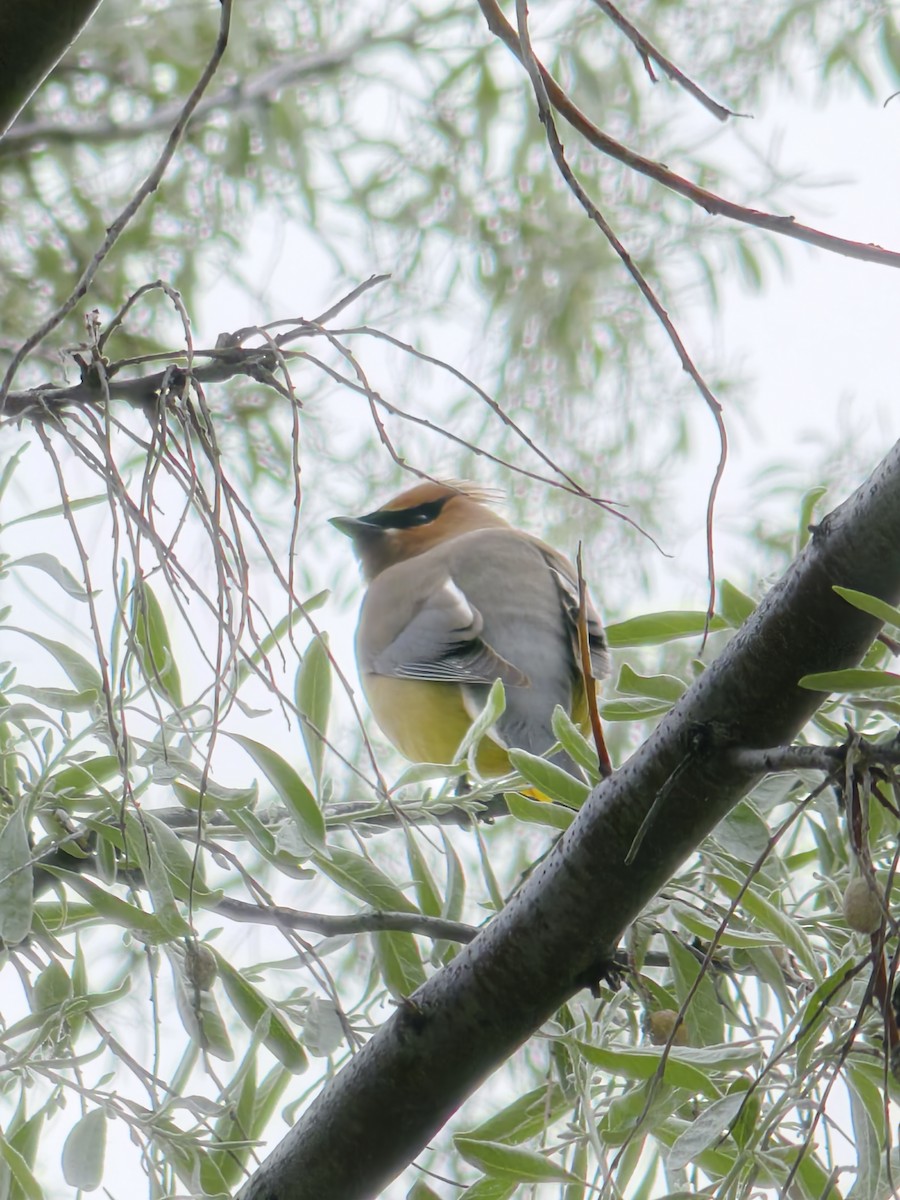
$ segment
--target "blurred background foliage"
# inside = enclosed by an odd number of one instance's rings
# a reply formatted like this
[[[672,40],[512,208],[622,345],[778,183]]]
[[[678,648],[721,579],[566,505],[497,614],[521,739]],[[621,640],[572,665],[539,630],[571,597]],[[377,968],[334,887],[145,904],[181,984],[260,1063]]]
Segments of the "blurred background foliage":
[[[649,309],[553,170],[527,80],[472,6],[281,3],[237,3],[227,55],[162,182],[117,242],[80,309],[28,357],[14,387],[77,380],[73,349],[88,355],[92,309],[101,329],[141,286],[164,279],[136,303],[104,351],[112,360],[185,351],[185,329],[172,288],[207,348],[221,332],[325,309],[375,271],[390,274],[290,361],[297,402],[248,379],[207,386],[201,405],[172,408],[164,445],[141,410],[82,411],[62,424],[3,426],[2,546],[11,614],[4,610],[0,887],[4,888],[5,979],[18,972],[4,1035],[7,1114],[0,1149],[1,1200],[95,1187],[107,1127],[137,1146],[150,1195],[226,1193],[253,1162],[247,1142],[296,1115],[301,1070],[311,1092],[418,981],[454,954],[452,939],[279,930],[241,923],[224,899],[342,913],[374,908],[480,923],[572,818],[568,805],[533,805],[475,831],[435,823],[448,809],[485,802],[490,786],[460,801],[448,785],[409,780],[400,797],[408,825],[391,824],[337,671],[350,663],[346,613],[360,588],[349,555],[323,523],[334,512],[365,510],[401,485],[395,457],[416,468],[502,486],[512,516],[564,549],[583,537],[593,585],[611,621],[640,613],[661,557],[651,541],[559,485],[564,471],[664,542],[673,535],[679,470],[712,475],[694,460],[703,412]],[[534,1183],[535,1160],[510,1163],[501,1147],[552,1147],[578,1179],[600,1180],[596,1141],[619,1148],[645,1104],[654,1142],[632,1141],[616,1165],[616,1184],[634,1198],[660,1194],[660,1149],[689,1134],[702,1107],[755,1087],[758,1108],[722,1141],[727,1104],[668,1166],[669,1189],[717,1183],[721,1196],[786,1185],[794,1136],[816,1138],[813,1119],[837,1045],[860,1038],[848,1084],[864,1194],[884,1193],[879,1023],[864,1007],[863,944],[839,914],[841,887],[855,870],[834,794],[806,813],[760,868],[746,913],[728,913],[735,886],[814,780],[800,774],[759,788],[646,914],[630,938],[637,983],[575,1003],[462,1113],[482,1150],[443,1139],[428,1160],[497,1198]],[[153,162],[213,45],[220,6],[197,0],[108,0],[0,145],[0,367],[65,296]],[[626,12],[671,58],[729,108],[748,114],[774,84],[877,93],[876,79],[900,77],[900,45],[892,9],[880,3],[644,0]],[[667,81],[652,84],[637,53],[596,6],[532,5],[535,50],[596,123],[640,152],[739,202],[791,212],[798,180],[769,159],[723,151],[741,143],[740,118],[722,128]],[[698,211],[564,133],[569,159],[667,308],[703,321],[716,311],[724,278],[763,289],[782,265],[776,241]],[[615,626],[619,673],[603,707],[619,762],[702,669],[696,645],[651,613],[640,627]],[[776,526],[749,501],[744,577],[726,584],[707,661],[805,539],[821,495],[778,463],[759,474],[759,496],[788,495],[796,523]],[[721,963],[688,1019],[692,1047],[720,1047],[650,1092],[643,1060],[628,1055],[648,1014],[678,1008],[696,978],[697,948],[716,933],[709,914],[729,919]],[[879,737],[897,717],[888,675],[873,692],[842,694],[817,718],[816,737],[842,737],[844,720]],[[875,789],[868,797],[875,873],[888,886],[893,832]],[[821,477],[837,488],[855,445],[849,430],[822,444]],[[728,362],[700,363],[716,393],[738,407],[743,383]],[[798,1174],[799,1195],[829,1196],[824,1156],[807,1155]],[[289,312],[266,286],[286,257],[296,275]],[[63,1130],[63,1164],[37,1154],[48,1129]],[[848,979],[826,1022],[803,988],[829,1000]],[[300,630],[306,615],[333,633],[334,661],[316,625]],[[435,1194],[411,1175],[414,1200]],[[352,390],[361,368],[373,394]]]

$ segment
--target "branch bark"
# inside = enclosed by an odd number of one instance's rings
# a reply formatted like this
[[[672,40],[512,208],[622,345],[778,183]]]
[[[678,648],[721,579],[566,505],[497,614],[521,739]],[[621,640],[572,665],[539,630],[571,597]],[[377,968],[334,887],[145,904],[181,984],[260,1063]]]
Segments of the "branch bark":
[[[856,664],[879,631],[879,622],[838,598],[832,587],[841,584],[895,603],[900,599],[900,442],[867,481],[817,527],[807,547],[725,649],[630,760],[598,786],[572,826],[501,913],[454,960],[419,989],[325,1088],[240,1192],[240,1200],[304,1200],[329,1196],[358,1200],[373,1197],[410,1162],[459,1105],[571,995],[595,981],[626,927],[714,826],[760,777],[760,765],[743,763],[735,749],[762,749],[791,741],[825,697],[796,685],[804,674]],[[647,813],[658,809],[630,866],[624,862]]]
[[[5,133],[29,99],[75,40],[99,5],[100,0],[7,0],[0,8],[0,138]]]

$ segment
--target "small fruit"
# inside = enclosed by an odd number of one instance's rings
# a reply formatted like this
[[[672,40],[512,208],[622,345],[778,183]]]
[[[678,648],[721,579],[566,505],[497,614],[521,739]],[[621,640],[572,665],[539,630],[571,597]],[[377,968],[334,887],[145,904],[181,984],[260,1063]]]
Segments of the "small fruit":
[[[859,933],[873,934],[880,928],[883,916],[883,907],[882,898],[867,878],[861,875],[853,878],[848,884],[843,897],[843,915],[848,926]]]
[[[201,943],[190,942],[185,946],[184,968],[184,975],[187,982],[201,992],[209,991],[212,987],[217,975],[217,963],[215,955],[209,947]]]
[[[687,1045],[688,1040],[686,1027],[676,1011],[667,1009],[654,1012],[649,1014],[644,1025],[652,1045],[664,1045],[670,1043],[679,1046]]]

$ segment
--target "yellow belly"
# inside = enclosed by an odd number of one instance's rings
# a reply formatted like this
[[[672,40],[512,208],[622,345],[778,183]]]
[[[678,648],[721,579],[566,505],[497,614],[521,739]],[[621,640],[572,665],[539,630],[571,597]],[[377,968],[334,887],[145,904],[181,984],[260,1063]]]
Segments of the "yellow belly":
[[[413,762],[451,763],[471,723],[471,718],[464,707],[461,689],[458,685],[434,681],[401,679],[374,675],[364,675],[362,681],[367,700],[377,723],[383,732],[404,757]],[[499,776],[511,770],[506,751],[488,736],[482,740],[476,759],[478,772],[485,776]]]
[[[404,679],[369,674],[362,677],[364,691],[374,717],[382,731],[403,756],[412,762],[448,764],[452,761],[472,722],[463,702],[461,688],[455,684],[433,681]],[[487,735],[481,742],[475,764],[481,776],[489,777],[507,774],[511,768],[506,750]],[[577,725],[587,732],[588,715],[583,688],[576,685],[571,716]]]

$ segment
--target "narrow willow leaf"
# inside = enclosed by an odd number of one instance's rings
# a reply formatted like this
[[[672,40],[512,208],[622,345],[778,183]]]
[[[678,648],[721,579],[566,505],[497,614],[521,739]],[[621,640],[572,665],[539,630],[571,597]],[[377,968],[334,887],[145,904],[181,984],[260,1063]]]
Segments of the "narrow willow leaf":
[[[723,580],[719,586],[719,606],[721,614],[732,628],[738,628],[756,610],[756,603],[752,598],[741,591],[727,580]]]
[[[308,1005],[303,1027],[303,1042],[310,1054],[316,1057],[328,1057],[338,1049],[344,1037],[344,1029],[337,1009],[332,1001],[313,996]]]
[[[891,672],[865,668],[850,668],[846,669],[809,674],[799,678],[798,685],[809,690],[826,692],[847,693],[886,689],[897,689],[900,685],[900,675]]]
[[[66,644],[43,636],[32,631],[18,630],[41,646],[51,654],[79,692],[93,690],[102,693],[102,678],[96,668],[83,656]]]
[[[473,1129],[464,1131],[459,1135],[480,1141],[498,1141],[508,1144],[515,1144],[538,1135],[552,1122],[563,1115],[570,1106],[570,1101],[559,1085],[552,1083],[535,1088],[519,1097]]]
[[[866,593],[834,585],[833,591],[855,607],[873,616],[895,628],[900,628],[900,609]]]
[[[487,1174],[514,1179],[521,1183],[560,1182],[577,1182],[576,1177],[558,1163],[538,1152],[497,1142],[481,1141],[458,1134],[453,1140],[455,1150],[467,1161]]]
[[[719,1044],[724,1041],[724,1014],[708,970],[701,975],[701,964],[693,953],[672,933],[666,930],[664,934],[669,955],[677,999],[681,1006],[692,988],[697,986],[685,1014],[685,1023],[691,1045],[697,1047]]]
[[[323,740],[327,732],[332,692],[332,667],[325,635],[312,639],[302,659],[297,674],[295,686],[295,699],[298,710],[306,720],[300,720],[300,728],[313,776],[316,782],[317,790],[321,791],[325,744]]]
[[[798,923],[752,888],[743,893],[740,903],[744,914],[751,917],[763,928],[776,935],[782,943],[793,951],[807,972],[817,984],[821,979],[821,971],[814,949]],[[735,899],[741,886],[737,881],[727,876],[716,874],[713,879],[729,899]]]
[[[666,1161],[668,1170],[681,1170],[696,1159],[708,1148],[720,1140],[740,1111],[744,1101],[744,1094],[732,1093],[705,1106],[691,1122],[688,1128],[676,1139],[669,1152]]]
[[[585,771],[593,783],[600,782],[601,776],[598,768],[597,751],[595,745],[585,735],[561,706],[557,704],[552,717],[552,730],[563,749],[568,753],[575,763]]]
[[[157,916],[119,898],[81,875],[54,867],[45,866],[43,869],[58,877],[90,904],[98,917],[131,930],[140,936],[159,941],[167,941],[169,936]]]
[[[637,673],[627,664],[623,664],[616,682],[616,691],[622,694],[648,697],[655,700],[674,702],[680,698],[686,688],[686,683],[674,676],[664,674],[644,676]]]
[[[706,613],[693,611],[666,611],[636,617],[605,627],[609,645],[614,648],[660,644],[685,637],[702,636],[706,629]],[[716,632],[728,627],[726,622],[719,615],[713,615],[709,622],[709,632]]]
[[[89,711],[98,703],[100,693],[93,689],[79,692],[71,690],[46,687],[33,687],[25,685],[19,685],[9,690],[11,694],[19,694],[24,695],[48,708],[67,713]]]
[[[305,615],[310,614],[323,606],[330,594],[329,590],[322,590],[293,608],[290,613],[279,621],[271,632],[264,637],[256,650],[246,659],[239,664],[235,674],[234,691],[239,690],[256,669],[260,668],[269,654],[273,651],[294,626],[304,619]]]
[[[492,685],[483,709],[469,728],[455,756],[457,762],[464,761],[471,748],[476,747],[489,732],[506,709],[506,700],[504,686],[498,678]]]
[[[398,999],[406,998],[424,984],[426,979],[424,967],[414,937],[410,934],[391,931],[371,934],[379,967],[385,984],[391,994]]]
[[[10,1144],[3,1135],[2,1129],[0,1129],[0,1157],[7,1167],[12,1178],[26,1200],[44,1200],[44,1194],[23,1155]]]
[[[87,791],[95,792],[98,784],[104,783],[119,772],[120,766],[118,758],[112,755],[103,755],[90,758],[80,763],[73,764],[52,775],[48,783],[57,796],[65,796],[68,792],[76,795]]]
[[[231,733],[232,738],[247,751],[264,773],[293,818],[302,837],[311,848],[322,850],[325,844],[325,824],[323,816],[313,794],[290,764],[268,747],[246,736]]]
[[[66,1182],[72,1187],[87,1191],[95,1190],[102,1182],[106,1143],[107,1120],[103,1109],[95,1108],[86,1113],[71,1129],[64,1143],[62,1155],[62,1169]]]
[[[563,831],[567,829],[575,819],[576,815],[570,808],[530,798],[517,793],[506,792],[504,796],[510,813],[516,820],[541,825]]]
[[[315,865],[338,886],[379,911],[389,911],[415,913],[420,911],[397,885],[368,858],[340,847],[331,847],[328,856],[314,855]]]
[[[424,856],[418,843],[418,835],[415,829],[404,827],[407,852],[407,860],[413,885],[416,893],[419,909],[428,916],[441,916],[442,904],[437,883]]]
[[[229,1000],[248,1029],[255,1031],[262,1019],[267,1019],[268,1023],[263,1042],[273,1055],[293,1074],[301,1073],[307,1069],[308,1061],[306,1054],[288,1022],[238,970],[220,954],[214,951],[218,965],[219,977]]]
[[[25,566],[42,571],[56,582],[65,593],[82,602],[87,602],[89,596],[83,584],[62,564],[52,555],[42,552],[22,557],[7,564],[8,569]]]
[[[547,798],[557,801],[572,809],[580,809],[590,794],[591,790],[590,786],[555,764],[545,759],[520,749],[510,749],[509,758],[514,769]]]
[[[182,686],[174,652],[162,609],[154,592],[146,582],[137,582],[134,590],[132,602],[132,631],[138,650],[145,679],[151,687],[162,692],[177,708],[183,704]]]
[[[6,945],[13,946],[24,940],[31,928],[34,890],[32,856],[23,810],[18,806],[7,820],[0,833],[0,938]]]

